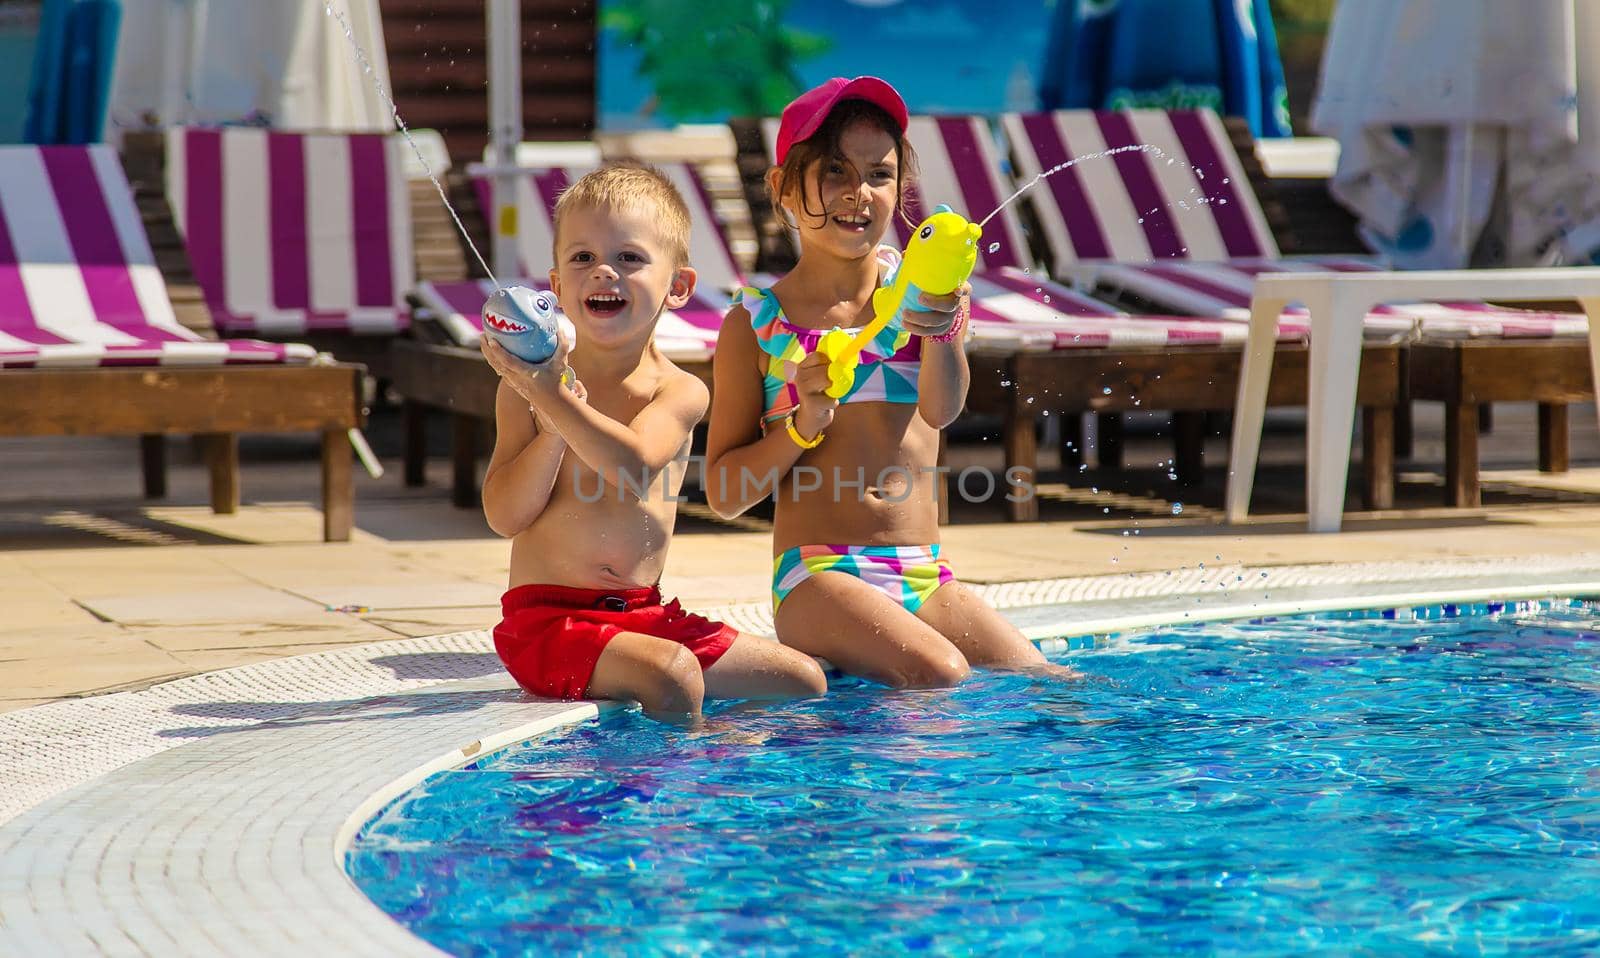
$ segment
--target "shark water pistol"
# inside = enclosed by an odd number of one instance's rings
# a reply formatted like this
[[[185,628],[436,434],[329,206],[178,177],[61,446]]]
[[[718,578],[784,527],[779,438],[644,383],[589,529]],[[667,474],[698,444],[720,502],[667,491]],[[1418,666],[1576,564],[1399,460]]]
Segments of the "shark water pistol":
[[[482,313],[484,332],[492,337],[511,354],[532,365],[543,365],[554,355],[558,342],[557,326],[564,326],[570,343],[576,336],[569,320],[559,314],[557,302],[553,294],[521,286],[507,286],[496,289],[485,302]]]

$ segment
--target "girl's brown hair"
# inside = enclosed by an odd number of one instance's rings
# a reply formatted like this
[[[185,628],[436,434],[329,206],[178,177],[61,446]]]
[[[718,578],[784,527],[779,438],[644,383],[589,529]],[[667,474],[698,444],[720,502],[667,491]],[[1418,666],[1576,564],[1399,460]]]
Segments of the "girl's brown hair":
[[[798,224],[790,222],[788,211],[782,207],[781,199],[792,190],[799,191],[801,214],[820,220],[826,216],[825,210],[812,211],[806,204],[803,182],[804,172],[815,163],[836,158],[841,155],[840,142],[843,132],[859,120],[879,127],[894,139],[897,164],[896,178],[897,208],[900,216],[909,225],[913,225],[904,209],[907,196],[917,177],[916,154],[895,120],[882,108],[864,100],[850,99],[838,104],[812,136],[791,146],[778,172],[776,189],[771,191],[770,201],[775,214],[783,221],[798,228]],[[816,177],[819,194],[822,174],[819,165]]]

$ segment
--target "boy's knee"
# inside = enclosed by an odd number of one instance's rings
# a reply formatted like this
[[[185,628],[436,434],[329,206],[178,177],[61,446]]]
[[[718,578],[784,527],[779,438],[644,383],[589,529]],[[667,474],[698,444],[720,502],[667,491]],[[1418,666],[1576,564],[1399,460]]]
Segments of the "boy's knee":
[[[788,690],[789,694],[801,697],[825,695],[828,689],[827,678],[819,664],[812,657],[803,655],[797,658],[796,666],[791,676],[792,688]]]
[[[671,651],[663,655],[655,663],[644,692],[651,700],[641,702],[649,711],[698,711],[704,696],[704,679],[698,659],[684,646],[675,646]]]

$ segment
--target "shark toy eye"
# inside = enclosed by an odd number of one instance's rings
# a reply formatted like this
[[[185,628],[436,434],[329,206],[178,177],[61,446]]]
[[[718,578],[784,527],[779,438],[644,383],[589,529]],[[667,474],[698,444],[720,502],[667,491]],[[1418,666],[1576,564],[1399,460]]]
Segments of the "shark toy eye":
[[[535,298],[535,305],[537,309],[544,311],[551,309],[551,305],[547,297],[543,295],[540,295]]]
[[[918,233],[918,239],[927,240],[933,235],[934,227],[930,224],[922,227],[922,228]]]

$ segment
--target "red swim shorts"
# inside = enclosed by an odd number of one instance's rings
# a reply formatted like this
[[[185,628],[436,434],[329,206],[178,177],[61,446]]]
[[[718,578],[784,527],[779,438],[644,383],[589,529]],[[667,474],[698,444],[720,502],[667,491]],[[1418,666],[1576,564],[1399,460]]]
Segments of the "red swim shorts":
[[[571,700],[584,697],[601,652],[614,636],[623,631],[640,633],[679,642],[695,655],[702,668],[708,668],[725,653],[738,633],[734,628],[682,610],[676,600],[664,604],[658,587],[610,591],[543,585],[525,585],[511,589],[502,597],[503,619],[494,630],[495,650],[513,678],[525,689],[534,695]]]

